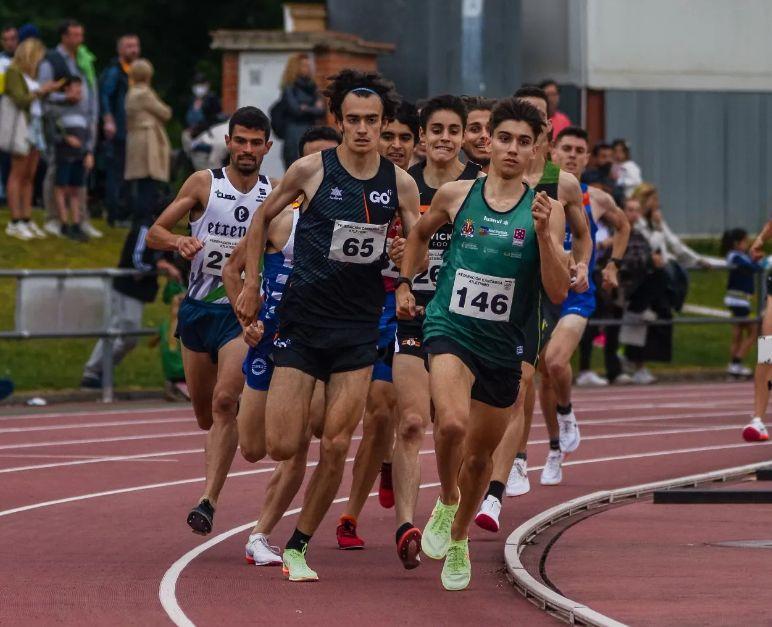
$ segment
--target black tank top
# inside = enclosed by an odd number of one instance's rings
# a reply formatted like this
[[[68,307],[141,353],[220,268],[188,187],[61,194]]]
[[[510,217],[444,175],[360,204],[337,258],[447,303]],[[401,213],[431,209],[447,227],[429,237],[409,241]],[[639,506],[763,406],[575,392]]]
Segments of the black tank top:
[[[413,281],[413,289],[417,304],[425,307],[434,295],[439,268],[441,264],[441,257],[449,246],[453,229],[453,225],[449,223],[442,226],[432,237],[429,244],[430,265],[427,271],[417,274]],[[419,192],[421,215],[427,211],[438,189],[428,186],[424,178],[424,171],[427,163],[424,161],[416,164],[407,171],[413,177],[417,184]],[[471,180],[477,178],[481,168],[478,164],[468,161],[465,168],[456,180]]]
[[[322,183],[298,221],[294,245],[294,268],[282,300],[279,313],[281,324],[288,322],[323,328],[349,329],[363,332],[351,338],[351,344],[359,344],[377,340],[378,324],[385,298],[385,293],[381,271],[386,265],[386,237],[389,224],[395,216],[398,203],[395,165],[381,157],[378,172],[369,180],[355,179],[340,163],[335,148],[321,152],[324,171]]]

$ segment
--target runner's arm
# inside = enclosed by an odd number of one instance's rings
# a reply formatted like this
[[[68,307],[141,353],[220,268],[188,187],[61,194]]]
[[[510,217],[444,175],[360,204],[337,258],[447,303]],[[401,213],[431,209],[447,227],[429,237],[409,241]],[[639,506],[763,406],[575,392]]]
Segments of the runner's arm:
[[[399,168],[396,168],[397,187],[399,202],[399,206],[398,210],[402,227],[402,232],[406,238],[420,217],[419,206],[420,202],[418,189],[415,180],[408,174]]]
[[[235,310],[238,296],[242,290],[243,284],[241,276],[246,264],[246,239],[242,238],[238,243],[227,260],[223,267],[222,274],[222,279],[228,299]]]
[[[618,287],[618,260],[622,259],[626,250],[630,233],[630,225],[624,213],[616,204],[609,194],[592,186],[589,190],[593,211],[598,210],[596,215],[614,228],[614,234],[612,238],[612,246],[611,259],[616,261],[607,263],[602,273],[604,290]]]
[[[589,281],[587,271],[592,252],[592,244],[589,226],[583,205],[581,188],[576,178],[565,171],[561,171],[559,181],[559,199],[564,207],[565,218],[570,228],[572,235],[572,251],[575,263],[571,270],[576,281],[572,286],[574,290],[579,293],[586,291],[589,287]]]
[[[754,241],[750,249],[750,254],[754,261],[757,261],[764,256],[763,249],[765,242],[771,238],[772,238],[772,220],[768,220],[762,229],[762,230]]]
[[[543,287],[549,299],[555,304],[563,303],[567,295],[569,286],[569,276],[563,244],[565,229],[565,218],[561,213],[562,205],[548,197],[545,192],[539,192],[534,199],[532,210],[539,248],[540,264],[540,271]]]

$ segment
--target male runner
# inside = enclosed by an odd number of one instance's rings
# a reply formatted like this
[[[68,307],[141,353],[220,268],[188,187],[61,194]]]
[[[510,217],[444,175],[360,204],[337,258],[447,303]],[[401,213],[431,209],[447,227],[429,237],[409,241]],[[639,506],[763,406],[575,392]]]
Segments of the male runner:
[[[398,317],[415,316],[417,308],[410,280],[435,231],[450,222],[454,228],[438,277],[436,294],[428,306],[423,327],[425,347],[429,357],[431,399],[435,409],[434,439],[441,491],[422,538],[422,552],[434,559],[445,559],[441,580],[446,590],[459,590],[468,587],[471,577],[467,532],[491,469],[491,456],[505,430],[517,395],[526,321],[537,302],[539,275],[550,300],[561,302],[569,285],[568,267],[561,246],[565,229],[558,201],[551,201],[544,192],[536,195],[524,180],[524,170],[535,153],[535,141],[544,126],[537,109],[520,100],[512,98],[498,102],[491,116],[491,169],[486,178],[448,183],[437,192],[428,211],[409,236],[397,289]]]
[[[479,96],[462,96],[467,109],[467,121],[464,133],[463,151],[467,158],[481,166],[482,171],[487,174],[490,161],[490,137],[488,127],[492,109],[495,104],[494,100]]]
[[[177,331],[181,341],[185,376],[199,427],[208,431],[206,446],[206,485],[200,501],[189,514],[187,521],[194,532],[205,535],[211,532],[217,501],[233,459],[238,439],[236,420],[237,406],[243,382],[241,367],[247,347],[241,338],[242,329],[227,299],[221,276],[224,262],[246,232],[257,210],[271,191],[271,182],[259,172],[263,158],[271,148],[269,119],[256,107],[242,107],[232,115],[225,140],[231,163],[225,168],[197,171],[186,180],[175,199],[162,213],[148,232],[147,246],[155,249],[178,252],[192,263],[187,296],[180,306]],[[188,214],[191,236],[183,236],[172,232],[173,227]]]
[[[491,531],[498,531],[498,517],[505,488],[508,496],[515,496],[527,493],[530,489],[527,473],[526,446],[535,405],[535,367],[559,317],[561,306],[552,304],[542,294],[540,307],[534,310],[528,325],[527,342],[522,366],[521,393],[515,406],[512,420],[494,456],[494,467],[488,492],[476,520],[478,525]],[[573,290],[579,294],[589,288],[587,267],[592,251],[592,242],[582,200],[581,188],[575,177],[565,172],[548,159],[550,148],[551,127],[547,113],[547,96],[539,87],[523,86],[515,94],[516,98],[522,99],[538,109],[545,124],[545,130],[537,140],[536,156],[532,161],[525,175],[526,181],[538,191],[545,191],[550,198],[556,199],[564,206],[566,222],[572,234],[573,250],[571,273]]]
[[[413,523],[420,482],[420,466],[419,453],[430,414],[429,376],[424,366],[423,336],[422,329],[423,311],[434,295],[437,276],[453,232],[453,225],[449,222],[432,232],[429,247],[429,267],[412,278],[419,315],[414,319],[403,319],[398,321],[393,370],[399,417],[393,461],[397,530],[396,534],[397,552],[405,568],[414,569],[420,564],[420,546],[421,532]],[[433,98],[426,103],[420,114],[420,135],[426,146],[426,161],[413,166],[409,171],[418,184],[422,213],[427,211],[438,189],[448,182],[476,179],[481,171],[477,164],[469,162],[465,165],[457,158],[462,147],[466,120],[466,109],[462,100],[456,96],[444,95]],[[404,240],[397,240],[391,254],[400,256],[405,244]]]
[[[393,119],[398,102],[392,83],[375,73],[346,69],[334,76],[324,93],[344,138],[340,148],[304,157],[292,164],[248,232],[245,286],[237,300],[237,312],[242,325],[254,322],[259,302],[258,284],[259,262],[264,254],[266,230],[283,208],[302,193],[305,197],[296,231],[293,270],[279,309],[279,331],[274,343],[274,370],[266,405],[266,445],[271,458],[283,461],[296,455],[303,445],[315,381],[324,381],[326,400],[320,459],[307,488],[298,524],[283,553],[284,569],[291,581],[318,580],[317,574],[308,567],[305,556],[309,541],[329,507],[340,484],[352,433],[363,415],[372,368],[377,356],[378,325],[385,295],[381,273],[388,227],[397,212],[407,233],[418,219],[418,192],[411,177],[378,154],[378,138],[385,120]]]
[[[271,223],[267,235],[266,252],[264,256],[261,289],[265,299],[255,324],[244,327],[244,338],[250,347],[243,364],[243,371],[246,378],[240,401],[237,419],[239,434],[239,447],[244,458],[253,464],[265,457],[265,407],[268,389],[274,367],[272,357],[273,341],[278,325],[278,307],[293,266],[295,230],[298,222],[300,201],[284,209]],[[317,385],[311,408],[305,446],[291,459],[280,462],[273,474],[266,489],[260,517],[248,539],[245,552],[247,562],[259,565],[274,565],[282,562],[278,548],[271,546],[268,537],[289,506],[299,489],[305,474],[308,448],[312,434],[319,436],[323,414],[323,386]],[[339,146],[341,135],[333,128],[316,126],[308,129],[299,140],[298,154],[304,156]],[[242,239],[223,269],[223,281],[230,300],[234,305],[242,288],[241,277],[246,265],[245,252],[247,239]]]
[[[399,273],[390,259],[389,266],[382,271],[386,298],[379,325],[378,359],[373,370],[363,422],[363,434],[353,464],[351,489],[349,499],[336,531],[339,549],[364,549],[364,540],[357,535],[357,520],[365,503],[380,468],[379,503],[386,508],[394,507],[394,495],[391,472],[391,465],[396,417],[396,398],[392,381],[391,359],[386,354],[393,344],[397,325],[394,296],[394,281]],[[414,106],[403,101],[398,108],[394,120],[387,122],[380,134],[379,153],[400,168],[407,169],[418,137],[418,117]],[[388,247],[402,230],[392,223],[386,243]]]

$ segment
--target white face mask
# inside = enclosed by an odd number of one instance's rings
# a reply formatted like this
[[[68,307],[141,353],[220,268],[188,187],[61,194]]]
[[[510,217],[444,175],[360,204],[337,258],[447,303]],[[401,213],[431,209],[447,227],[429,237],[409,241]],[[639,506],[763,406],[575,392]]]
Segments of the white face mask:
[[[197,84],[192,86],[192,91],[195,97],[199,98],[204,97],[208,93],[209,89],[209,84]]]

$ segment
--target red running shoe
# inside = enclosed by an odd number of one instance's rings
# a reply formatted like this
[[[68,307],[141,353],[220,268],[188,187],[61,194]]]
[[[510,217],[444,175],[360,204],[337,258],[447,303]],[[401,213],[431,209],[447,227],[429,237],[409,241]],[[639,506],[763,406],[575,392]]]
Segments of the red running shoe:
[[[343,515],[340,519],[336,532],[339,549],[344,550],[356,550],[364,548],[364,541],[356,534],[356,519],[350,516]]]
[[[399,557],[402,562],[405,569],[409,570],[417,568],[420,564],[421,537],[422,537],[421,531],[417,527],[412,527],[403,533],[397,544],[397,550]]]
[[[392,481],[391,468],[391,463],[382,463],[380,475],[380,482],[378,496],[379,502],[382,507],[388,509],[393,507],[395,503]]]

